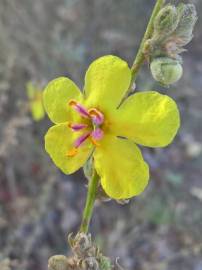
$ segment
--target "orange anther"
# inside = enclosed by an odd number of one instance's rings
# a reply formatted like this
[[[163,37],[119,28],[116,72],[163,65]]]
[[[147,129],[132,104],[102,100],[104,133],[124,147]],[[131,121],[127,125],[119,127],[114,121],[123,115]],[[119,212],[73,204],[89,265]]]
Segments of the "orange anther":
[[[95,140],[95,139],[91,137],[92,138],[90,138],[92,143],[96,146],[97,146],[97,147],[101,145]]]
[[[68,103],[69,106],[73,106],[77,104],[77,102],[75,100],[71,99]]]
[[[90,108],[92,109],[88,109],[90,110],[88,111],[91,116],[98,116],[101,114],[94,108]]]

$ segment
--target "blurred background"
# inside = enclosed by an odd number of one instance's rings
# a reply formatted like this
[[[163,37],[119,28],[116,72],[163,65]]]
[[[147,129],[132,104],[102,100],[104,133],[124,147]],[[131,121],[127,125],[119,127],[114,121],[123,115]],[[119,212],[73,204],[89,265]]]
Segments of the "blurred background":
[[[33,105],[33,96],[36,101],[40,101],[40,92],[34,88],[42,89],[49,80],[62,75],[70,77],[82,88],[85,71],[92,60],[105,54],[115,54],[132,63],[155,1],[150,0],[0,0],[0,270],[47,270],[47,261],[50,256],[56,254],[66,254],[69,250],[67,244],[67,234],[78,230],[86,193],[86,182],[82,171],[70,176],[63,175],[50,160],[44,149],[44,135],[51,123],[41,112],[37,118],[29,110],[41,105]],[[168,89],[164,89],[154,82],[146,65],[137,80],[138,89],[147,90],[153,89],[169,95],[176,99],[181,111],[182,122],[180,131],[173,144],[163,149],[143,149],[144,156],[151,166],[151,179],[149,187],[142,195],[131,200],[129,204],[122,206],[113,201],[106,203],[97,202],[91,227],[92,235],[105,254],[114,259],[120,257],[119,263],[127,270],[202,270],[202,124],[202,23],[199,17],[193,42],[187,47],[188,51],[184,55],[184,75],[180,82]],[[184,1],[196,4],[199,16],[202,11],[202,0]],[[33,88],[27,93],[27,88]],[[176,3],[182,1],[170,1]]]

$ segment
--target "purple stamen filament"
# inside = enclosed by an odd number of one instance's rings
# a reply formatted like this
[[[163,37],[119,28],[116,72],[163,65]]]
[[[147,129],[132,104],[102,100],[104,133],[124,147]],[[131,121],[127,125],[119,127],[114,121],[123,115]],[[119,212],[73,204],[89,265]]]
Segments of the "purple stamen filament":
[[[67,156],[72,157],[76,155],[78,151],[78,148],[89,138],[94,145],[99,146],[99,144],[97,141],[101,140],[103,138],[104,134],[103,130],[101,128],[102,123],[103,124],[104,120],[104,116],[100,111],[95,108],[92,108],[88,110],[83,106],[76,101],[72,99],[69,103],[69,104],[73,109],[79,113],[82,118],[85,118],[90,120],[90,124],[78,123],[73,124],[71,123],[67,125],[75,132],[81,131],[84,129],[88,128],[89,131],[84,133],[74,142],[74,146],[67,154]]]
[[[93,139],[97,141],[98,140],[102,139],[104,134],[103,130],[99,128],[96,128],[95,130],[91,132],[91,135]]]
[[[84,107],[79,103],[74,100],[71,100],[69,103],[70,106],[82,116],[80,117],[89,118],[90,116],[88,112],[85,108],[86,107]]]
[[[92,134],[89,132],[88,133],[81,135],[74,143],[74,147],[77,148]]]
[[[88,125],[86,124],[73,124],[69,123],[68,126],[74,131],[79,131],[83,129],[88,127]]]

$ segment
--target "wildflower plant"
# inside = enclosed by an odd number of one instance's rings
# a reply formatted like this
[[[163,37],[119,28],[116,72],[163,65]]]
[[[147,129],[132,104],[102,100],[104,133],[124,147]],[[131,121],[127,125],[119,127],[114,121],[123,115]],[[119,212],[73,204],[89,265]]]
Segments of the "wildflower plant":
[[[44,107],[53,125],[47,132],[45,136],[45,149],[57,167],[65,174],[71,174],[83,167],[89,180],[87,198],[79,233],[74,238],[70,237],[69,242],[74,254],[70,259],[61,255],[52,257],[49,262],[50,269],[78,269],[112,269],[112,265],[109,259],[103,256],[97,247],[92,244],[90,236],[87,234],[95,200],[101,188],[108,197],[117,200],[127,200],[142,193],[148,184],[149,180],[149,167],[143,157],[138,145],[149,147],[165,147],[173,141],[180,125],[180,117],[178,108],[175,101],[167,95],[163,95],[156,91],[144,91],[132,93],[132,86],[144,61],[148,60],[153,78],[164,85],[169,85],[180,79],[183,71],[180,53],[184,51],[183,47],[192,39],[192,31],[197,18],[194,6],[190,4],[181,4],[176,7],[170,4],[165,6],[165,1],[157,0],[146,31],[133,65],[130,69],[128,64],[119,57],[111,55],[103,56],[94,61],[87,70],[85,77],[83,91],[79,90],[76,84],[68,78],[62,77],[55,79],[48,84],[43,93],[43,99]]]

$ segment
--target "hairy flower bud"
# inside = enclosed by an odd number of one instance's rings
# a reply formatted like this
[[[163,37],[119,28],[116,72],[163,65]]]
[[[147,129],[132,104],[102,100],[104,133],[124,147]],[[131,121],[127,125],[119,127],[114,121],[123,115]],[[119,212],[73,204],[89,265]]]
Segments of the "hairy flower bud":
[[[91,270],[111,270],[112,268],[111,260],[107,257],[103,255],[100,251],[99,247],[98,247],[92,243],[91,236],[90,234],[87,234],[80,232],[74,237],[71,233],[68,237],[68,240],[70,245],[73,252],[73,257],[67,258],[68,264],[68,269],[66,270]],[[50,270],[58,270],[55,268],[50,268]]]
[[[180,46],[184,46],[188,43],[190,42],[193,37],[193,29],[197,20],[197,14],[195,6],[192,4],[184,4],[182,3],[178,5],[177,9],[179,18],[179,22],[177,28],[175,32],[175,34],[180,40]]]
[[[179,61],[166,57],[160,57],[155,59],[151,62],[151,63],[150,67],[153,78],[160,83],[164,85],[169,85],[174,83],[178,81],[181,77],[183,73],[183,69],[181,63],[180,65]]]
[[[193,4],[185,4],[181,3],[176,7],[170,4],[161,9],[157,15],[154,21],[154,31],[152,36],[147,42],[147,46],[145,51],[146,57],[147,55],[151,59],[159,57],[166,57],[175,59],[180,60],[180,54],[185,51],[184,46],[188,44],[192,40],[193,36],[193,31],[195,24],[197,20],[197,15],[195,7]]]
[[[51,270],[68,270],[68,261],[66,256],[62,255],[56,255],[51,257],[50,256],[48,263],[48,269]]]
[[[84,261],[83,259],[82,266],[82,270],[99,270],[99,264],[95,258],[93,257],[90,257],[86,258]]]
[[[94,248],[91,241],[91,236],[83,233],[78,233],[74,239],[73,240],[72,245],[72,249],[73,251],[78,257],[83,258],[87,256],[89,256],[89,254],[93,254],[94,256]]]
[[[166,35],[166,36],[172,33],[177,27],[179,21],[178,14],[176,7],[172,5],[168,5],[161,9],[160,11],[156,17],[154,21],[154,31],[162,35]]]

